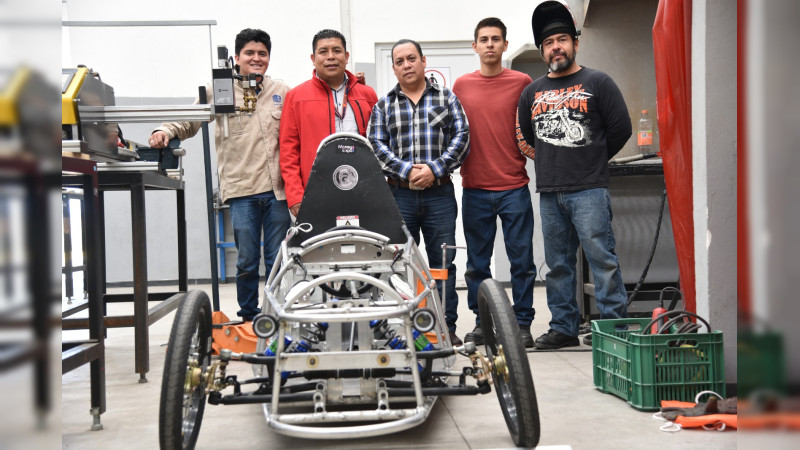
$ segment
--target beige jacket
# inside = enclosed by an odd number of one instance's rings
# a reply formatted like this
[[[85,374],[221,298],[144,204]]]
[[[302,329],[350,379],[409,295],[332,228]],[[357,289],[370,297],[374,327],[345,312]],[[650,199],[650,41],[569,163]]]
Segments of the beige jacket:
[[[279,162],[279,124],[285,97],[290,88],[285,82],[264,76],[262,91],[257,96],[256,111],[251,115],[229,114],[228,121],[229,134],[227,138],[223,136],[222,119],[217,122],[215,138],[219,176],[219,186],[220,198],[223,203],[229,199],[272,191],[278,200],[286,200]],[[196,134],[201,127],[202,122],[173,122],[163,124],[153,131],[165,131],[170,138],[188,139]],[[243,92],[240,81],[235,81],[234,86],[237,107],[243,105]],[[210,84],[207,88],[211,104],[213,92]],[[222,115],[217,115],[213,117],[221,119]]]

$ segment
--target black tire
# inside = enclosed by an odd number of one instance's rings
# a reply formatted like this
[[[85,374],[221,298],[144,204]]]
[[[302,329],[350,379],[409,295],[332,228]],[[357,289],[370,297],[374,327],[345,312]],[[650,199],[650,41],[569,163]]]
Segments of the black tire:
[[[487,279],[480,286],[478,292],[479,311],[484,340],[486,355],[492,362],[502,348],[509,379],[493,371],[492,376],[495,388],[506,423],[515,445],[519,447],[536,447],[540,437],[540,427],[538,406],[529,364],[526,351],[522,343],[516,318],[504,289],[496,280]]]
[[[159,439],[161,449],[194,449],[198,437],[206,400],[205,386],[202,382],[187,392],[185,386],[189,367],[200,368],[206,373],[211,359],[211,317],[212,309],[207,293],[194,289],[185,294],[177,311],[173,324],[166,354],[162,383],[159,418]]]

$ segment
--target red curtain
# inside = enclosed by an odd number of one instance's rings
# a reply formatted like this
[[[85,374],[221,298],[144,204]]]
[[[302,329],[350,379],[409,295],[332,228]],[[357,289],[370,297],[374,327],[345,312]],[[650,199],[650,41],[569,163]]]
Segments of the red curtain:
[[[694,267],[693,202],[691,103],[691,15],[692,3],[681,0],[660,0],[653,29],[653,36],[657,93],[658,122],[660,138],[660,154],[662,159],[680,275],[680,282],[686,310],[696,312],[695,272]]]

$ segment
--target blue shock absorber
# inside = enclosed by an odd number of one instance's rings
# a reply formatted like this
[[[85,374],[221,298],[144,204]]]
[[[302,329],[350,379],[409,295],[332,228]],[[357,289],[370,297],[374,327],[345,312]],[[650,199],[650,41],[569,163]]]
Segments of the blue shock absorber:
[[[396,335],[395,331],[390,328],[386,320],[376,320],[378,319],[370,321],[370,326],[374,331],[375,338],[378,340],[385,340],[385,346],[392,349],[399,349],[406,348],[406,344],[405,339]]]
[[[370,320],[370,326],[374,331],[377,340],[386,339],[385,346],[395,350],[407,348],[406,341],[403,337],[397,336],[394,330],[390,329],[386,320]],[[427,351],[435,349],[425,335],[413,329],[412,334],[414,338],[414,344],[417,351]],[[420,372],[423,372],[423,367],[418,361],[417,367]]]

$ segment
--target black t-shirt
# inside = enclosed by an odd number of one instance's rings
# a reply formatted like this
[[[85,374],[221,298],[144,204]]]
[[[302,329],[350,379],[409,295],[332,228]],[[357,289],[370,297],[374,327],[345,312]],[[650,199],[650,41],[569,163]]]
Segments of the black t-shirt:
[[[535,149],[535,167],[537,192],[575,191],[608,186],[609,181],[608,162],[624,145],[632,134],[631,120],[621,92],[612,79],[605,73],[582,66],[579,71],[564,77],[550,78],[543,76],[535,80],[523,91],[518,106],[520,132],[526,143]]]

